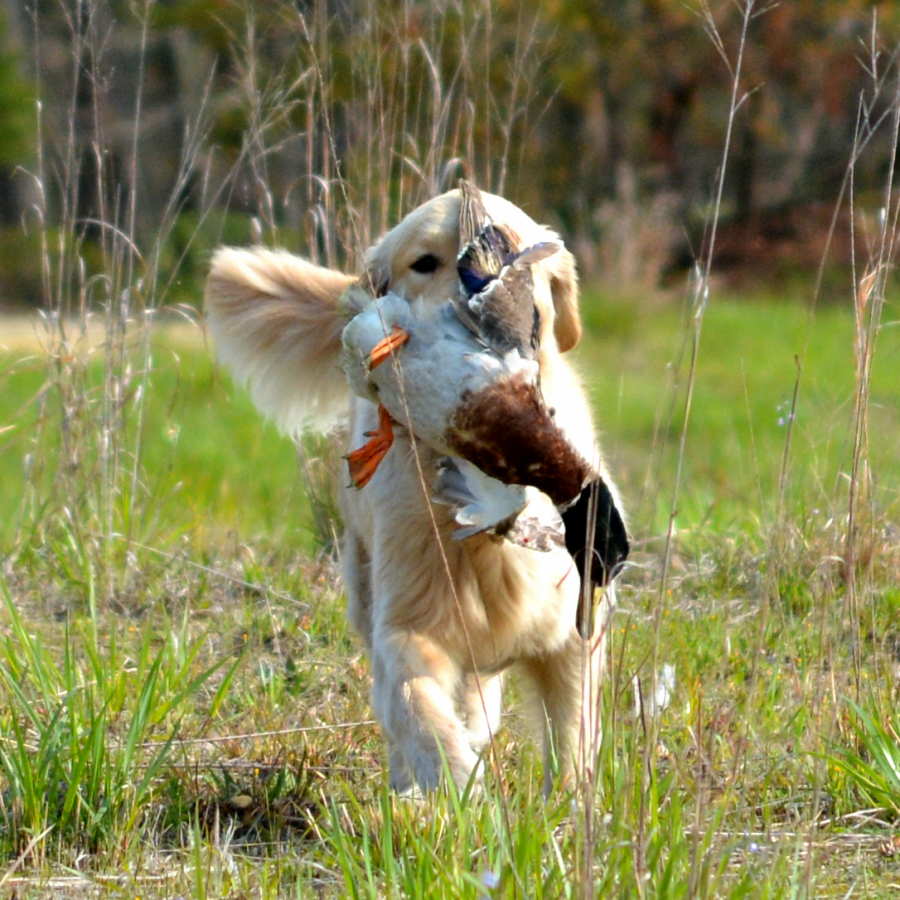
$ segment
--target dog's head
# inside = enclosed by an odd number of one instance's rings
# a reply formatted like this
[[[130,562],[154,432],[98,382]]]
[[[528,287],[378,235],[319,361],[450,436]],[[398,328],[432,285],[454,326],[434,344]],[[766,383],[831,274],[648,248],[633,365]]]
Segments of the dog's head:
[[[414,302],[441,304],[458,291],[457,259],[460,249],[459,225],[461,198],[460,190],[453,190],[426,202],[408,215],[384,236],[366,253],[366,273],[372,289],[377,295],[392,291]],[[578,284],[574,260],[570,252],[564,248],[533,266],[534,298],[541,322],[540,344],[545,351],[552,347],[564,352],[575,346],[581,335],[578,305]],[[491,221],[517,237],[520,248],[559,238],[550,229],[536,223],[518,207],[499,196],[482,193],[481,200]]]
[[[283,250],[220,248],[214,255],[206,288],[207,320],[221,360],[248,386],[257,405],[286,431],[296,432],[306,427],[327,428],[340,419],[345,406],[346,382],[335,358],[341,353],[341,335],[348,311],[339,300],[356,281],[353,276],[312,264]],[[460,192],[456,190],[436,197],[413,211],[366,253],[365,261],[369,287],[378,295],[392,290],[414,303],[442,305],[460,290],[456,264],[460,246]],[[556,353],[572,348],[580,338],[577,277],[573,257],[563,248],[531,267],[535,302],[540,318],[540,353],[548,363]],[[481,194],[485,215],[515,238],[520,248],[557,238],[550,230],[537,224],[519,208],[498,196]]]

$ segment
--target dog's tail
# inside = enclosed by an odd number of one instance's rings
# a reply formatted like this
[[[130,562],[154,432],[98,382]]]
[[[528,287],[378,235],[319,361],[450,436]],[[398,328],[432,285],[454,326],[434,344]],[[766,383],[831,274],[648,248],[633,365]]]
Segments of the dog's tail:
[[[205,293],[206,319],[216,344],[219,360],[249,389],[255,404],[283,430],[293,435],[305,428],[328,430],[347,409],[348,388],[339,364],[341,333],[345,320],[337,302],[354,277],[315,265],[288,252],[257,247],[250,249],[220,248],[213,257]]]

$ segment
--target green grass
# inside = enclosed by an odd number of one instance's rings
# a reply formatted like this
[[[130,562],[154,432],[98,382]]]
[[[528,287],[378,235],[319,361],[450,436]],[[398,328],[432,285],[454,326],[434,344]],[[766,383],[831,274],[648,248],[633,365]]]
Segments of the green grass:
[[[154,499],[155,519],[167,542],[187,534],[195,546],[219,546],[230,533],[254,538],[265,534],[273,544],[312,551],[315,543],[294,447],[268,423],[258,418],[246,393],[235,391],[227,377],[216,369],[198,330],[189,342],[161,342],[154,346],[146,391],[147,408],[140,436],[135,435],[133,421],[128,433],[132,445],[140,444],[146,492]],[[37,414],[34,403],[19,413],[30,398],[37,396],[48,380],[44,361],[33,356],[23,359],[0,357],[4,389],[0,394],[0,420],[16,427],[0,437],[4,444],[0,462],[0,503],[10,511],[20,508],[25,490],[22,474],[22,457],[31,451]],[[102,390],[103,372],[100,361],[94,361],[83,372],[85,393],[96,394]],[[36,450],[51,461],[59,449],[58,434],[51,430]],[[0,523],[0,534],[7,545],[11,541],[17,523],[14,515]],[[57,469],[51,466],[39,491],[48,493]],[[52,409],[55,388],[46,392]]]
[[[685,379],[678,357],[683,326],[676,306],[587,295],[584,305],[589,334],[578,354],[610,459],[631,511],[636,565],[626,576],[614,625],[591,855],[586,861],[585,811],[566,794],[542,801],[538,755],[517,712],[510,713],[496,745],[500,776],[489,775],[484,797],[461,798],[450,789],[423,803],[396,800],[386,791],[380,739],[369,719],[367,664],[345,621],[335,568],[304,490],[293,446],[257,417],[245,396],[213,369],[201,340],[157,339],[142,424],[126,415],[121,432],[124,447],[141,449],[139,490],[113,509],[116,539],[101,540],[91,453],[75,477],[59,468],[55,383],[50,383],[41,430],[31,400],[47,382],[44,363],[11,353],[0,361],[0,429],[0,501],[4,555],[0,612],[0,856],[8,862],[0,886],[22,897],[95,891],[105,896],[348,896],[577,897],[587,877],[592,896],[889,896],[900,881],[897,858],[879,849],[897,828],[898,668],[900,651],[897,529],[900,518],[900,328],[884,327],[876,356],[869,430],[875,489],[867,512],[857,620],[849,616],[841,562],[853,407],[852,319],[846,310],[826,305],[811,319],[798,303],[755,297],[714,300],[706,312],[670,580],[659,605],[659,558],[671,500],[683,393],[668,391],[671,379]],[[678,673],[674,696],[654,727],[634,715],[634,679],[650,690],[654,653]],[[783,513],[777,502],[797,353],[802,369]],[[78,377],[84,396],[98,395],[104,373],[99,356]],[[32,485],[22,484],[25,453],[41,455]],[[83,496],[60,496],[59,484],[82,484]],[[320,443],[307,448],[311,457],[329,453]]]
[[[723,530],[747,533],[773,513],[799,356],[801,366],[799,400],[795,417],[787,502],[795,515],[832,508],[851,457],[854,385],[853,318],[847,307],[823,306],[811,318],[799,297],[755,297],[713,300],[705,316],[691,421],[679,524],[689,530],[702,523],[718,534]],[[658,418],[666,413],[668,380],[685,381],[685,362],[678,366],[681,325],[678,309],[637,303],[629,305],[590,295],[585,300],[585,315],[596,340],[586,343],[579,355],[615,471],[630,487],[651,530],[662,531],[668,512],[682,407],[675,405],[674,427],[659,437],[653,458],[657,468],[648,469]],[[882,330],[873,373],[870,421],[872,466],[881,476],[881,502],[891,505],[900,500],[900,378],[900,331],[896,325]],[[896,319],[900,314],[897,303],[887,307],[886,319]]]

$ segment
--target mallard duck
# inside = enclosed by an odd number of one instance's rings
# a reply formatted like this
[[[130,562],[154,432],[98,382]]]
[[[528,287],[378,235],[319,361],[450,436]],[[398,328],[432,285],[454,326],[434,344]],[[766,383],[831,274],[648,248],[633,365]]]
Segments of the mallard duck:
[[[564,437],[540,393],[535,320],[538,314],[532,299],[531,264],[559,250],[559,243],[548,242],[516,252],[512,235],[488,221],[476,189],[464,189],[460,215],[461,239],[468,237],[474,221],[482,227],[464,242],[456,264],[460,277],[460,294],[435,310],[415,313],[404,298],[391,293],[373,300],[360,285],[349,290],[344,303],[350,310],[360,310],[343,331],[344,367],[353,391],[380,404],[379,427],[367,445],[348,455],[352,482],[358,486],[366,484],[391,443],[391,422],[409,419],[416,436],[434,449],[465,460],[504,484],[536,487],[559,504],[571,501],[582,490],[588,465]]]
[[[479,396],[492,385],[514,378],[525,382],[536,379],[537,363],[512,353],[502,357],[479,344],[460,321],[451,303],[417,314],[404,298],[392,293],[368,302],[346,327],[342,336],[344,349],[343,366],[353,392],[378,404],[379,427],[368,435],[370,441],[347,456],[352,484],[363,488],[392,444],[394,423],[405,423],[419,440],[446,456],[435,486],[438,499],[454,506],[460,529],[455,536],[461,538],[511,522],[529,501],[525,485],[499,481],[464,458],[454,447],[458,437],[453,424],[457,412],[469,396]],[[359,297],[347,299],[352,306],[361,303]],[[561,520],[557,528],[561,539]]]

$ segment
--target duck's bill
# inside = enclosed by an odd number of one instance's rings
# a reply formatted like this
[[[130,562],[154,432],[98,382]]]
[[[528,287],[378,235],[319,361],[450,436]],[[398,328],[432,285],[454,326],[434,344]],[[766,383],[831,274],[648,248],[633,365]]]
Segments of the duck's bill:
[[[393,444],[393,434],[392,421],[390,415],[384,406],[378,405],[379,421],[378,428],[374,431],[364,433],[369,439],[364,445],[346,455],[351,483],[355,488],[362,488],[371,480],[381,462]]]
[[[368,366],[370,371],[380,365],[404,345],[408,342],[411,334],[398,326],[394,326],[392,332],[377,343],[370,352]]]
[[[608,486],[602,478],[597,478],[588,485],[562,514],[565,530],[566,545],[576,564],[582,583],[581,597],[576,616],[576,626],[581,638],[588,639],[594,634],[595,601],[612,579],[621,571],[630,552],[628,534],[614,497]]]

